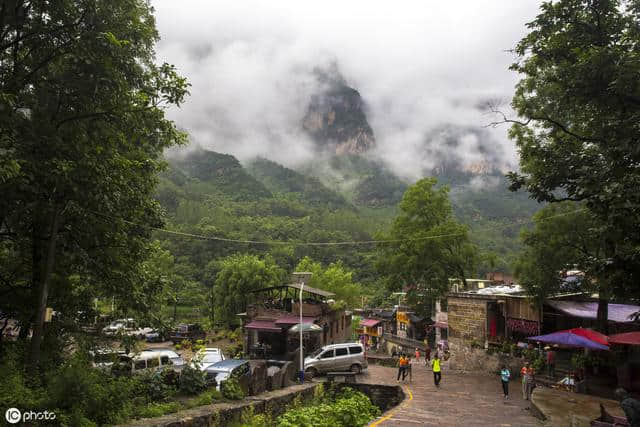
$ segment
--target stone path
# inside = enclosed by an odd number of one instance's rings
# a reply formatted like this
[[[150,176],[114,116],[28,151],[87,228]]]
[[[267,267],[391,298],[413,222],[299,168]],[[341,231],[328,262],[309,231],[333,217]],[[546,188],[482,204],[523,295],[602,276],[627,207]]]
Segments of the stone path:
[[[435,425],[440,426],[539,426],[544,424],[532,415],[528,409],[528,402],[522,399],[519,384],[513,380],[510,386],[510,399],[505,401],[502,396],[501,385],[498,377],[493,378],[488,375],[465,374],[453,371],[443,370],[440,389],[435,387],[431,370],[420,365],[414,368],[412,383],[408,380],[402,384],[407,397],[399,406],[387,412],[370,424],[371,427]],[[397,384],[396,379],[397,369],[371,365],[368,370],[357,380],[361,382],[389,384]]]

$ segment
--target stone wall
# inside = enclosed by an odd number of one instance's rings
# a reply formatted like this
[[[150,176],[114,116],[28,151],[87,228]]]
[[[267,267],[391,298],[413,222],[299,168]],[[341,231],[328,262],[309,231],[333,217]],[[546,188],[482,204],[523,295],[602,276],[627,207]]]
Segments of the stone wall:
[[[505,363],[511,372],[512,378],[518,377],[520,369],[523,365],[525,360],[521,358],[514,357],[509,355],[498,353],[489,354],[486,350],[479,348],[474,348],[454,342],[450,342],[450,351],[449,368],[455,370],[470,372],[480,372],[492,374],[496,374]]]
[[[368,396],[374,405],[381,409],[382,412],[385,412],[393,407],[398,405],[405,398],[405,394],[400,386],[393,386],[377,384],[355,383],[336,383],[336,389],[339,390],[345,387],[348,387],[361,392]]]
[[[157,418],[138,420],[125,425],[124,427],[141,427],[145,426],[162,427],[222,427],[238,424],[244,411],[253,406],[254,413],[271,413],[274,418],[282,414],[293,401],[298,397],[303,403],[311,400],[319,383],[307,383],[279,390],[264,393],[259,396],[251,396],[237,402],[229,402],[213,404],[187,410]],[[371,402],[384,412],[400,403],[405,397],[402,387],[373,384],[349,383],[335,383],[333,390],[337,391],[346,386],[362,392],[371,398]]]
[[[461,344],[476,341],[481,344],[484,344],[486,337],[487,301],[482,299],[448,296],[448,324],[449,342]]]

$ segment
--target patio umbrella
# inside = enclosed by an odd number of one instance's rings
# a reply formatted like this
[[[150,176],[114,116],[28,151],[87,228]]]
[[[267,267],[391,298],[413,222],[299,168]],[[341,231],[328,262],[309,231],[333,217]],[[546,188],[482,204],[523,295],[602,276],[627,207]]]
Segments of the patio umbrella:
[[[632,332],[624,333],[613,335],[609,337],[609,343],[612,344],[640,345],[640,331],[635,331],[637,332]]]
[[[575,328],[559,332],[568,332],[582,336],[603,345],[609,345],[609,337],[599,332],[595,331],[591,329],[583,328]]]
[[[587,336],[592,336],[602,342],[602,337],[598,336],[599,335],[607,337],[601,334],[593,335],[582,328],[576,328],[574,329],[560,331],[545,335],[528,337],[527,339],[533,341],[577,347],[599,350],[609,350],[609,346],[593,340]]]
[[[310,332],[322,332],[323,328],[318,325],[311,323],[303,323],[302,326],[302,331],[303,333]],[[291,334],[299,333],[300,329],[300,324],[298,323],[293,326],[289,329],[288,333]]]

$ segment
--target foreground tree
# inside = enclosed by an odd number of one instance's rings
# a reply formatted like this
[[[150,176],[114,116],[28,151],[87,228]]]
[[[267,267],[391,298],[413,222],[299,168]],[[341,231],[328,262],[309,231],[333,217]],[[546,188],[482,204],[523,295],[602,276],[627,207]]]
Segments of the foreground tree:
[[[421,180],[407,189],[399,206],[400,212],[393,224],[389,233],[380,237],[391,242],[379,245],[377,264],[379,271],[386,276],[390,290],[400,290],[407,285],[409,290],[409,299],[419,306],[429,305],[432,299],[441,296],[449,290],[449,278],[457,278],[463,280],[472,272],[477,258],[476,247],[470,243],[467,227],[457,222],[453,215],[447,187],[435,188],[436,180],[431,178]]]
[[[562,273],[567,270],[577,269],[585,273],[584,279],[575,290],[596,291],[614,286],[617,282],[616,278],[601,276],[601,270],[595,268],[593,260],[601,258],[605,248],[601,225],[592,213],[573,202],[564,202],[549,205],[534,215],[534,229],[522,231],[521,239],[525,247],[519,256],[515,266],[516,275],[520,282],[535,299],[538,306],[542,305],[545,299],[550,295],[562,291],[563,281]]]
[[[637,56],[640,51],[640,3],[632,0],[562,0],[543,4],[541,14],[527,26],[531,32],[516,46],[518,60],[511,68],[522,75],[513,100],[513,106],[521,121],[505,120],[513,123],[510,133],[517,143],[521,156],[521,173],[510,173],[513,191],[524,187],[538,201],[555,202],[567,200],[583,202],[602,224],[604,243],[602,256],[594,259],[590,270],[599,270],[601,276],[623,274],[627,277],[627,296],[638,295],[638,288],[634,284],[640,275],[640,154],[637,123],[640,119],[640,86],[637,78],[640,68]],[[609,289],[601,288],[598,316],[602,323],[606,323]]]
[[[163,106],[181,103],[187,92],[187,84],[170,65],[154,65],[154,45],[158,38],[150,5],[146,1],[81,0],[72,2],[2,2],[0,13],[0,183],[3,202],[0,206],[0,271],[2,300],[23,304],[12,308],[20,319],[24,338],[33,324],[30,358],[33,365],[38,365],[45,309],[53,300],[56,310],[64,311],[64,300],[59,298],[57,289],[71,285],[68,279],[72,273],[94,287],[96,293],[118,295],[124,304],[133,305],[140,300],[140,266],[145,257],[149,231],[133,224],[162,225],[158,204],[152,199],[157,174],[164,164],[160,156],[166,147],[182,141],[185,137],[164,117]]]

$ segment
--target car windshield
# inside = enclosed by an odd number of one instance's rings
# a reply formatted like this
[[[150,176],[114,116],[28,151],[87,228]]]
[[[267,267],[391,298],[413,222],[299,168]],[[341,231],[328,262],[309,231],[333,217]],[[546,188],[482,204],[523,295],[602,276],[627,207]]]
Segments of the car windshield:
[[[211,354],[205,354],[205,355],[202,360],[202,363],[215,363],[221,361],[222,359],[219,354],[215,354],[209,353]]]
[[[314,358],[316,358],[323,350],[323,348],[320,348],[311,353],[309,357]]]

